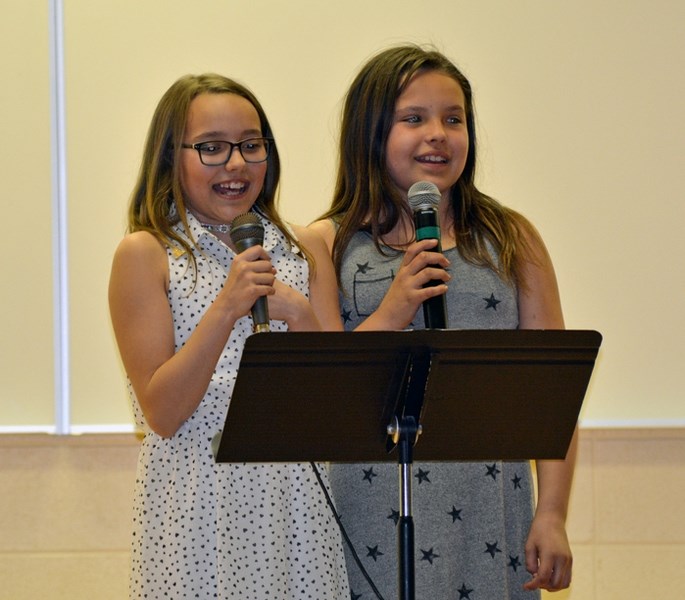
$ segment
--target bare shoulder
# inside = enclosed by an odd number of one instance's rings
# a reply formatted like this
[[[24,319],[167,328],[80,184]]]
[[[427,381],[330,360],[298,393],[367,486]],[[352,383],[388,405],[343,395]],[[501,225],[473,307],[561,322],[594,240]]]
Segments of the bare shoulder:
[[[330,252],[333,246],[336,234],[336,229],[333,223],[330,219],[325,219],[323,220],[315,221],[306,228],[307,230],[316,232],[324,241]]]
[[[522,242],[521,246],[522,252],[520,270],[520,274],[523,284],[519,291],[519,324],[522,329],[563,329],[564,323],[558,286],[553,263],[542,238],[535,226],[525,217],[517,213],[513,213],[514,222]]]
[[[149,232],[140,231],[128,234],[122,239],[114,253],[110,283],[123,288],[147,280],[151,283],[155,282],[168,283],[168,262],[165,248],[159,239]]]
[[[139,231],[133,233],[127,234],[120,242],[115,252],[115,260],[119,259],[124,261],[133,260],[158,259],[167,255],[161,242],[152,234],[146,231]]]
[[[512,219],[512,221],[519,235],[523,237],[527,243],[534,245],[544,244],[541,236],[538,230],[534,225],[527,217],[520,213],[509,208],[509,213]]]
[[[508,209],[508,211],[520,242],[517,246],[518,262],[524,269],[526,265],[536,265],[542,268],[551,267],[551,260],[542,237],[538,230],[528,218],[514,210]]]
[[[300,240],[305,246],[313,251],[319,249],[319,250],[325,247],[325,241],[320,231],[319,231],[311,226],[305,227],[300,225],[290,224],[290,226],[298,240]]]
[[[297,237],[297,239],[301,240],[306,243],[312,240],[316,243],[318,240],[319,244],[323,239],[321,232],[310,225],[306,227],[302,225],[296,225],[293,223],[288,223]]]

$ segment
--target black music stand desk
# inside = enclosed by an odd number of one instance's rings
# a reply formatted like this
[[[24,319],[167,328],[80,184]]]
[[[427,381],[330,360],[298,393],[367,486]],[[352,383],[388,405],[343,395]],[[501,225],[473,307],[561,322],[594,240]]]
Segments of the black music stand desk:
[[[601,335],[594,331],[554,330],[419,330],[396,332],[273,333],[252,335],[246,343],[216,458],[217,462],[399,462],[402,515],[397,529],[400,542],[400,598],[413,599],[413,525],[411,517],[410,468],[412,461],[447,461],[564,459],[573,435],[601,341]]]

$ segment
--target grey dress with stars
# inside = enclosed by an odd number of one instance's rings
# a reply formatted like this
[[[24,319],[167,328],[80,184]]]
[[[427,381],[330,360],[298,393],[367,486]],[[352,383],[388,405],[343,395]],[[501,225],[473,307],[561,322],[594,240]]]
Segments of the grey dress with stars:
[[[414,463],[412,484],[415,533],[415,580],[417,600],[536,600],[540,592],[526,592],[521,587],[530,577],[525,568],[524,547],[533,514],[533,484],[530,462],[462,463]],[[392,463],[379,464],[332,464],[330,474],[335,500],[343,524],[365,568],[385,600],[398,598],[396,525],[399,514],[398,467]],[[446,297],[450,329],[512,329],[518,327],[517,290],[505,283],[492,270],[466,263],[455,249],[444,251],[450,262],[451,279]],[[378,307],[399,268],[403,254],[387,249],[389,256],[379,254],[367,232],[358,232],[351,240],[344,257],[341,274],[342,289],[340,295],[342,317],[347,330],[353,330]],[[368,600],[376,597],[346,546],[352,600]],[[420,309],[409,328],[424,328],[423,313]]]

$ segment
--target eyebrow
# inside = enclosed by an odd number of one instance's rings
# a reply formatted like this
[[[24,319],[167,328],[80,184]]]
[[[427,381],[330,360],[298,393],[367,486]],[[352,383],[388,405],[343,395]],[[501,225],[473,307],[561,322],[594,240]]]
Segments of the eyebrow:
[[[206,131],[191,138],[196,140],[199,139],[220,140],[224,135],[225,137],[225,132],[219,131]],[[248,129],[241,132],[240,140],[247,139],[254,137],[260,137],[263,135],[260,129]]]
[[[427,107],[423,106],[415,105],[417,106],[411,105],[413,106],[404,106],[397,108],[396,112],[410,111],[411,112],[420,112],[428,110]],[[465,108],[461,105],[453,105],[445,108],[445,112],[465,112]]]

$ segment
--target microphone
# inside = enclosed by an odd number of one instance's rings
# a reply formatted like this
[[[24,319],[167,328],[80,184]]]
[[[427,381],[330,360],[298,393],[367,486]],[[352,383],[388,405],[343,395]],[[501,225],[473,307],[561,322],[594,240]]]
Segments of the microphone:
[[[238,216],[234,218],[231,224],[230,236],[238,252],[240,253],[251,247],[258,245],[262,245],[264,240],[264,227],[258,216],[254,213],[249,212]],[[268,302],[266,296],[260,296],[255,302],[251,311],[253,322],[253,331],[257,333],[270,331],[269,323]]]
[[[441,197],[437,186],[431,182],[421,181],[413,184],[408,191],[408,201],[413,211],[416,236],[416,240],[435,239],[439,242],[434,251],[441,252],[440,234],[438,214],[438,207]],[[423,310],[426,329],[447,329],[447,310],[444,294],[423,301]],[[434,286],[443,283],[439,280],[430,280],[424,287]]]

